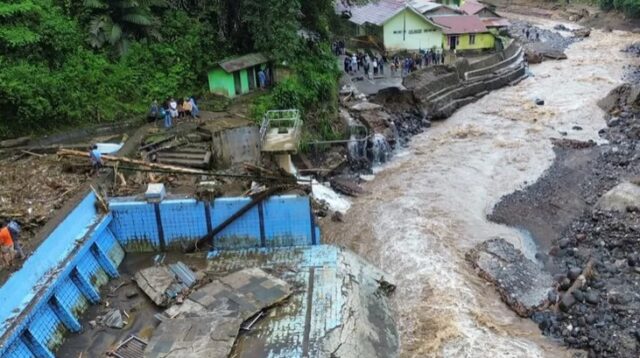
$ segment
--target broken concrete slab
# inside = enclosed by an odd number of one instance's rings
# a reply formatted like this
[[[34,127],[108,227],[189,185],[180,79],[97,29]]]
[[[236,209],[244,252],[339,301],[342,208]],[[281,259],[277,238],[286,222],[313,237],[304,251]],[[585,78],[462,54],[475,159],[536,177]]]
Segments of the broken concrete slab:
[[[114,309],[110,311],[102,318],[101,323],[106,326],[111,328],[122,329],[125,325],[125,323],[123,319],[121,311],[118,309]]]
[[[297,357],[398,357],[398,334],[388,296],[389,286],[383,278],[385,274],[349,251],[328,245],[320,245],[301,248],[249,250],[216,253],[206,271],[218,273],[231,272],[243,267],[260,267],[283,279],[295,288],[289,299],[271,309],[266,316],[254,324],[251,329],[239,336],[234,347],[234,356],[241,357],[267,356],[276,358]]]
[[[165,307],[169,305],[172,299],[178,295],[188,290],[195,285],[197,279],[195,274],[187,266],[180,262],[167,266],[155,266],[140,270],[134,276],[134,280],[145,294],[157,305],[161,307]]]
[[[542,270],[540,266],[527,258],[510,243],[500,237],[483,242],[467,253],[466,257],[481,277],[495,285],[503,301],[520,316],[529,317],[534,311],[543,308],[549,304],[548,298],[553,289],[554,280],[550,274]]]
[[[640,186],[630,182],[625,182],[618,185],[603,195],[597,202],[596,207],[601,210],[610,211],[625,212],[629,209],[636,209],[640,207]]]
[[[227,357],[231,351],[241,326],[242,322],[289,297],[292,289],[286,282],[268,274],[259,268],[249,268],[229,274],[202,287],[188,297],[183,304],[173,306],[164,312],[160,325],[149,343],[145,356],[152,357]]]
[[[242,320],[236,317],[222,317],[215,315],[204,315],[199,317],[182,318],[163,322],[156,330],[144,353],[144,357],[177,358],[198,358],[202,357],[219,358],[228,357],[232,349],[241,324]]]

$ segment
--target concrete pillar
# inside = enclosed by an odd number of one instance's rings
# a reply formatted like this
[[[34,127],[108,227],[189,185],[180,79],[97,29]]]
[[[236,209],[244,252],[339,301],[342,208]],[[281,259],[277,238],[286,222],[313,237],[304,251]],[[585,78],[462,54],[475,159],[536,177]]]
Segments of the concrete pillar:
[[[73,271],[71,275],[72,281],[80,290],[85,297],[92,303],[98,303],[100,300],[100,295],[97,289],[93,286],[88,278],[77,269],[77,266]]]
[[[97,261],[100,265],[111,278],[119,278],[119,273],[117,268],[108,256],[106,252],[99,246],[97,242],[92,245],[91,250]]]
[[[279,154],[274,156],[277,163],[279,167],[286,171],[288,173],[293,175],[297,175],[297,171],[295,167],[292,162],[291,155],[289,154]]]
[[[62,321],[66,328],[75,333],[80,331],[82,327],[79,321],[67,307],[54,295],[53,295],[49,303],[52,309],[58,318]]]
[[[55,358],[55,355],[49,350],[47,346],[37,340],[36,338],[28,328],[23,333],[21,338],[25,344],[29,349],[34,356],[38,358]]]

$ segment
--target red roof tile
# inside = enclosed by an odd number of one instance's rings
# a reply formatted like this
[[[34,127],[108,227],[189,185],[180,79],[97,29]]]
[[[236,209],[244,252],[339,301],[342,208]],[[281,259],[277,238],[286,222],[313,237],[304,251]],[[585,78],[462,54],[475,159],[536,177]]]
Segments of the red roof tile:
[[[433,17],[432,21],[438,25],[442,26],[444,34],[455,34],[478,33],[488,32],[488,30],[480,18],[477,16],[463,15],[465,16],[447,16]]]

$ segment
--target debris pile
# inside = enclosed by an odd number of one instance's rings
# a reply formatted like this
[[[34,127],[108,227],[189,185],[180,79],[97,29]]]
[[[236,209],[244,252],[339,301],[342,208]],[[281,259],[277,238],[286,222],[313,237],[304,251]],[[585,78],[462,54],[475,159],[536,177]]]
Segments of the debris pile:
[[[3,169],[0,178],[0,221],[5,222],[13,219],[19,222],[23,228],[21,239],[26,246],[25,251],[29,251],[33,248],[33,244],[28,242],[37,232],[67,200],[79,190],[83,182],[87,181],[87,176],[66,172],[55,156],[29,154],[24,152],[13,157],[0,160],[0,164]]]
[[[252,325],[263,315],[262,311],[281,302],[290,296],[292,292],[291,287],[285,282],[257,268],[241,270],[213,281],[190,294],[182,304],[171,307],[162,314],[156,316],[161,322],[150,341],[145,356],[180,357],[228,357],[241,329],[250,330]]]
[[[202,169],[210,169],[212,164],[212,133],[201,127],[197,127],[189,130],[183,130],[178,133],[168,132],[162,132],[152,133],[144,139],[140,151],[141,155],[149,161],[169,165],[195,168]]]
[[[174,264],[153,266],[139,271],[135,274],[134,279],[141,290],[158,306],[163,307],[167,307],[174,302],[179,302],[181,303],[198,281],[198,276],[182,262],[179,262]]]

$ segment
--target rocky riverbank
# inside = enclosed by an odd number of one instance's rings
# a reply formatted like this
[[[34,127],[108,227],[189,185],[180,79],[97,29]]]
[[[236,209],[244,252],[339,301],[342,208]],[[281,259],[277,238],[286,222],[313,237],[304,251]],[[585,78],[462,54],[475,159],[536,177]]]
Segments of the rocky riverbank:
[[[640,295],[638,289],[640,282],[640,172],[640,88],[633,84],[625,84],[615,89],[598,104],[607,112],[607,128],[600,131],[600,136],[609,142],[605,144],[559,140],[555,144],[556,160],[544,176],[533,185],[505,197],[496,206],[490,217],[493,221],[528,230],[536,240],[540,251],[537,257],[554,276],[556,293],[551,294],[549,307],[530,316],[545,334],[562,339],[570,347],[587,350],[591,356],[606,357],[637,357],[640,352]]]

